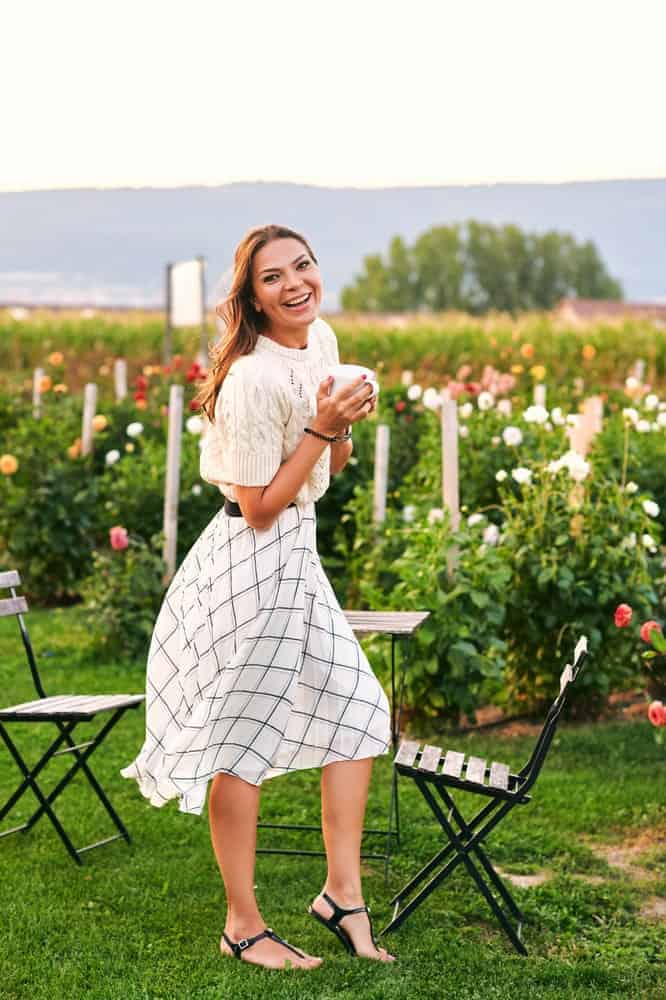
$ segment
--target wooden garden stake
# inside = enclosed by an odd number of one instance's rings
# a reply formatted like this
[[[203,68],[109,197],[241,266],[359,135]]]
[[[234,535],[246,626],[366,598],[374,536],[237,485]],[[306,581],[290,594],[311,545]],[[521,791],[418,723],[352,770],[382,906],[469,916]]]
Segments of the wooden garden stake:
[[[121,402],[127,395],[127,363],[125,359],[115,359],[114,366],[114,381],[116,400]]]
[[[456,401],[446,397],[443,392],[441,409],[442,447],[442,486],[443,504],[449,510],[451,527],[453,531],[457,531],[460,523],[459,494],[458,441],[458,426],[457,405]],[[457,559],[456,552],[450,548],[447,562],[449,575],[453,575]]]
[[[38,419],[41,415],[41,381],[44,375],[44,369],[39,367],[34,370],[33,379],[33,417]]]
[[[167,459],[164,512],[164,546],[163,555],[166,565],[165,583],[169,581],[175,573],[176,565],[178,513],[180,478],[180,461],[182,430],[183,402],[183,386],[171,385],[169,395]]]
[[[97,401],[97,385],[94,383],[87,383],[84,388],[84,398],[81,441],[81,454],[85,456],[91,453],[94,433],[92,421],[96,411]]]
[[[390,429],[388,425],[379,424],[376,429],[374,468],[373,523],[377,525],[384,522],[386,515],[386,502],[388,483],[389,451],[390,439]]]
[[[534,386],[533,395],[533,401],[535,405],[546,407],[546,385],[541,383]]]

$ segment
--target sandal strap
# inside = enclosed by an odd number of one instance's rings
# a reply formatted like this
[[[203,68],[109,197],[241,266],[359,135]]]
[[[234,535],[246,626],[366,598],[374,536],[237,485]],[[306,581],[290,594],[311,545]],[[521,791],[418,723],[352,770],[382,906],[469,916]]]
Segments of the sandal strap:
[[[267,935],[273,940],[281,944],[293,952],[301,957],[305,958],[306,957],[304,953],[295,947],[290,944],[285,940],[275,933],[270,929],[267,929]]]
[[[345,915],[362,912],[369,912],[369,907],[365,905],[348,909],[342,908],[324,891],[321,896],[333,907],[334,911],[330,918],[328,918],[329,923],[333,924],[337,924]]]
[[[248,939],[244,938],[235,943],[230,939],[223,930],[223,938],[232,950],[234,955],[241,960],[242,952],[264,938],[272,935],[271,928],[265,928],[262,932]]]

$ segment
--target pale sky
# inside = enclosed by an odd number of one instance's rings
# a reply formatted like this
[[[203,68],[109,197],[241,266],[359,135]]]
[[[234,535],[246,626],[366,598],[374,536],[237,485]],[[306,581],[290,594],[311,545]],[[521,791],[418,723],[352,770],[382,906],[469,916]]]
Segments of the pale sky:
[[[360,187],[617,178],[666,177],[666,79],[664,63],[666,4],[663,0],[297,0],[113,0],[15,0],[2,8],[1,33],[2,154],[0,158],[0,190],[76,187],[173,186],[263,180]]]

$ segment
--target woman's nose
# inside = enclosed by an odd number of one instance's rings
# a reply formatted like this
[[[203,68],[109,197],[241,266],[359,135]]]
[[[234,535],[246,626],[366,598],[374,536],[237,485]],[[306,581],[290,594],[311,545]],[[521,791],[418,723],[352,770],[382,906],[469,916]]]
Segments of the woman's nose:
[[[285,284],[288,289],[295,288],[299,287],[301,283],[300,274],[295,270],[287,270],[285,274]]]

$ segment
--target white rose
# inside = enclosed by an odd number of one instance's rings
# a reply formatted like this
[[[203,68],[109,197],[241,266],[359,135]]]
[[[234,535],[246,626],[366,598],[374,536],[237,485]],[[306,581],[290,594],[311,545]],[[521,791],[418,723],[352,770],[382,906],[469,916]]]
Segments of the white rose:
[[[625,549],[632,549],[636,547],[637,541],[637,537],[635,532],[631,532],[630,534],[623,539],[621,543],[621,547]]]
[[[472,415],[473,411],[473,406],[471,402],[466,402],[459,407],[459,414],[462,419],[468,419]]]
[[[647,514],[651,517],[654,518],[658,517],[660,512],[660,507],[656,502],[649,500],[645,500],[642,505],[645,512]]]
[[[520,485],[525,485],[531,483],[532,471],[524,467],[518,467],[513,469],[511,473],[512,478]]]
[[[651,393],[646,396],[644,401],[644,405],[646,409],[651,411],[657,409],[659,405],[659,398],[655,393]]]
[[[628,376],[625,381],[625,387],[628,392],[633,392],[639,388],[641,384],[637,378],[633,376]]]
[[[120,453],[117,449],[113,449],[106,453],[105,460],[107,466],[110,466],[116,463],[120,458]]]
[[[200,496],[202,492],[202,487],[199,483],[195,483],[192,487],[191,491],[193,495],[198,496]]]
[[[556,407],[551,411],[550,416],[553,424],[560,426],[565,425],[565,419],[561,407]]]
[[[486,527],[483,533],[483,542],[489,545],[494,545],[498,542],[500,533],[498,527],[493,523],[489,523]]]
[[[505,416],[511,416],[512,410],[512,402],[508,399],[502,399],[498,401],[496,408],[498,412]]]
[[[409,370],[402,371],[401,381],[403,386],[411,386],[413,382],[413,372]]]
[[[434,410],[438,409],[441,404],[441,398],[439,393],[434,387],[428,387],[423,394],[423,404],[428,408]]]
[[[432,524],[442,521],[444,517],[443,509],[439,508],[432,508],[429,512],[427,517],[428,523],[432,525]]]
[[[459,436],[463,438],[465,438],[469,436],[469,429],[466,425],[461,425],[459,428]]]
[[[588,475],[590,471],[590,463],[586,461],[583,457],[573,452],[574,456],[568,463],[569,474],[574,481],[579,482],[583,481]]]
[[[527,423],[532,422],[542,424],[548,420],[548,411],[544,406],[534,404],[526,409],[523,414],[523,418]]]
[[[643,545],[646,549],[652,553],[656,552],[656,544],[654,540],[651,535],[646,533],[642,535],[641,540]]]
[[[522,433],[519,428],[512,426],[508,426],[503,430],[502,435],[504,441],[506,445],[515,447],[520,445],[522,443],[523,437]]]
[[[629,408],[624,408],[622,412],[625,422],[636,424],[639,418],[638,411],[632,407],[627,407]]]
[[[417,384],[411,384],[407,391],[407,395],[409,399],[413,401],[417,400],[421,397],[422,393],[422,387]]]
[[[413,505],[406,505],[403,509],[402,514],[404,521],[410,523],[414,521],[416,511],[416,507]]]
[[[666,411],[660,411],[657,416],[657,420],[656,421],[657,425],[661,428],[666,427]]]
[[[467,523],[470,528],[480,523],[485,520],[484,515],[479,513],[474,513],[467,518]]]
[[[507,477],[507,473],[503,468],[497,471],[495,477],[497,482],[503,482]]]
[[[555,475],[560,472],[563,467],[562,459],[550,461],[547,467],[547,471],[552,475]]]
[[[491,409],[494,404],[494,396],[489,391],[481,391],[477,399],[477,403],[479,410],[484,411]]]
[[[188,432],[194,435],[200,435],[203,429],[203,421],[201,417],[195,414],[186,419],[186,428]]]
[[[651,428],[650,421],[643,419],[639,419],[635,425],[636,429],[639,433],[646,433],[650,432]]]
[[[127,426],[126,430],[126,434],[130,437],[135,438],[139,436],[143,433],[144,428],[142,423],[138,422],[133,422]]]
[[[635,494],[638,490],[638,486],[635,482],[631,481],[626,484],[625,488],[625,492],[629,494]]]
[[[570,414],[566,416],[566,424],[571,427],[577,427],[579,422],[579,415],[575,414]]]

